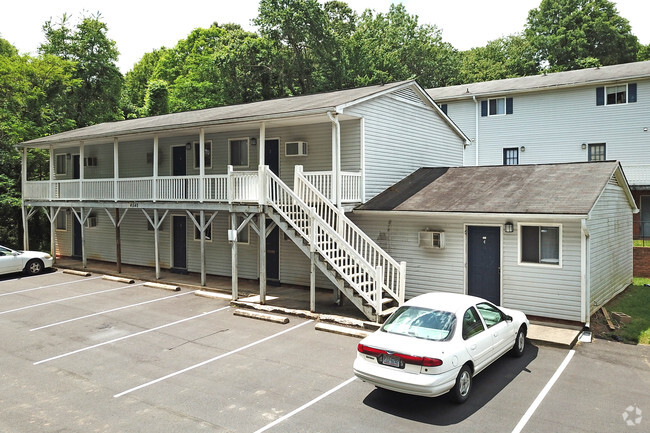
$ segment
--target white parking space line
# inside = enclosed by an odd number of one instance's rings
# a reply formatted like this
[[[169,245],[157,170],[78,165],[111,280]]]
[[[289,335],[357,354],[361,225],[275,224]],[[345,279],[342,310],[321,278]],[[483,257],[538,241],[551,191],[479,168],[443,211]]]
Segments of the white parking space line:
[[[57,286],[66,285],[93,280],[101,278],[102,277],[93,277],[91,278],[87,278],[79,280],[72,281],[53,284],[41,286],[34,288],[20,290],[12,292],[4,293],[0,294],[0,297],[5,296],[23,293],[48,288]]]
[[[571,349],[554,374],[536,398],[514,429],[512,433],[520,433],[531,417],[537,408],[543,400],[569,363],[574,355],[576,351]]]
[[[281,417],[269,424],[256,431],[255,433],[260,433],[265,431],[284,421],[289,418],[314,404],[323,399],[354,381],[357,377],[351,377],[351,378],[342,383],[326,392],[300,407],[289,413]]]
[[[30,331],[36,331],[72,322],[117,311],[140,306],[169,299],[195,293],[195,291],[191,291],[183,293],[164,297],[124,306],[111,309],[83,316],[73,318],[42,326],[35,328],[30,329]]]
[[[33,363],[33,365],[37,365],[79,353],[123,340],[159,330],[171,326],[198,318],[230,308],[229,305],[218,309],[206,312],[190,317],[156,327],[117,338],[104,342],[59,355],[39,361]]]
[[[116,288],[84,294],[50,301],[26,306],[0,312],[0,315],[11,313],[28,309],[61,302],[74,299],[106,293],[130,288],[143,285],[145,283],[141,283],[137,284],[133,284]]]
[[[313,320],[309,320],[277,333],[231,351],[186,368],[159,378],[138,386],[117,394],[113,396],[117,398],[165,380],[197,368],[226,357],[262,343],[299,328],[309,323],[313,322]]]

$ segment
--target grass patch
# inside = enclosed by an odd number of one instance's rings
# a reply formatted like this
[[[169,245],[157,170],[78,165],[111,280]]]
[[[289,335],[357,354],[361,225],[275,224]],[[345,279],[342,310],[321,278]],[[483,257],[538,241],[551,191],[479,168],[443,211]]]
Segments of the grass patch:
[[[609,302],[605,307],[611,315],[612,312],[621,312],[627,314],[632,318],[629,324],[619,323],[612,318],[618,329],[610,330],[607,326],[605,318],[600,310],[594,315],[595,324],[598,331],[595,330],[598,336],[628,343],[650,345],[650,288],[642,284],[650,284],[650,279],[646,278],[634,278],[634,285],[630,286],[624,291]]]

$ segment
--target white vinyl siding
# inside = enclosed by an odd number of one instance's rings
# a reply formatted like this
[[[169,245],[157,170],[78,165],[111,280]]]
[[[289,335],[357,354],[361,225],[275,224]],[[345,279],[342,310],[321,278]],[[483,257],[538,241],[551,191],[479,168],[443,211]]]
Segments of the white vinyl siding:
[[[590,273],[589,278],[591,289],[591,297],[590,308],[592,312],[625,288],[632,282],[633,272],[633,255],[632,240],[633,222],[632,213],[626,198],[621,188],[611,184],[606,186],[604,191],[594,207],[587,222],[590,235],[589,240]]]
[[[461,218],[391,216],[388,211],[385,216],[357,214],[352,218],[368,235],[386,249],[389,254],[398,261],[407,261],[406,299],[432,291],[466,293],[465,276],[465,225],[480,224],[500,225],[512,219],[490,219],[468,216]],[[562,247],[563,261],[562,267],[528,266],[519,264],[518,239],[517,231],[502,236],[502,293],[501,298],[503,306],[523,310],[526,314],[568,320],[581,321],[580,222],[563,223]],[[427,227],[431,230],[443,230],[445,234],[445,249],[418,248],[418,232]]]
[[[368,200],[422,166],[462,166],[463,140],[450,127],[437,112],[434,108],[409,102],[396,98],[384,96],[346,110],[345,113],[364,117],[365,141],[365,200]]]
[[[607,159],[620,161],[625,169],[626,164],[650,163],[650,160],[639,161],[639,155],[647,154],[648,133],[643,131],[647,124],[647,114],[650,110],[650,80],[637,81],[637,103],[621,104],[605,109],[595,104],[595,86],[579,87],[513,94],[516,98],[516,116],[481,117],[479,111],[479,165],[501,165],[503,148],[525,146],[525,152],[520,153],[519,164],[574,162],[587,160],[587,149],[582,149],[582,143],[607,143]],[[450,117],[471,139],[475,139],[476,110],[474,101],[469,97],[460,101],[440,101],[448,104]],[[465,165],[475,165],[476,141],[465,150]]]

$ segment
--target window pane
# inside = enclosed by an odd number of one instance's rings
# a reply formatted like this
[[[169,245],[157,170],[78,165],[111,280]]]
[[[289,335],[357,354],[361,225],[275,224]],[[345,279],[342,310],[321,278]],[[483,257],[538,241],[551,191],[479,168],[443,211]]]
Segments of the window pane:
[[[603,142],[598,144],[589,144],[589,161],[606,161],[606,146]]]
[[[491,99],[490,101],[489,99],[489,113],[490,115],[494,115],[497,114],[497,103],[495,99]]]
[[[484,327],[475,309],[472,307],[466,311],[463,317],[463,321],[462,336],[465,340],[483,331]]]
[[[66,172],[66,155],[64,154],[60,154],[62,155],[57,155],[56,160],[56,174],[65,174]]]
[[[518,153],[519,149],[517,148],[507,148],[502,151],[504,152],[503,163],[505,165],[517,165],[518,163]]]
[[[248,139],[242,140],[234,140],[230,141],[230,145],[231,165],[236,166],[248,166]]]
[[[521,258],[522,262],[526,262],[539,263],[539,227],[535,226],[522,226],[521,235],[521,252],[522,256]]]
[[[61,211],[57,214],[56,223],[56,230],[67,230],[67,217],[65,211]]]
[[[626,85],[622,85],[620,86],[611,86],[607,87],[607,105],[613,104],[617,104],[626,103]]]
[[[550,263],[559,264],[559,227],[540,227],[540,241],[541,245],[540,252],[540,263]]]
[[[504,114],[505,114],[505,98],[501,98],[496,100],[497,104],[497,114],[501,115]]]

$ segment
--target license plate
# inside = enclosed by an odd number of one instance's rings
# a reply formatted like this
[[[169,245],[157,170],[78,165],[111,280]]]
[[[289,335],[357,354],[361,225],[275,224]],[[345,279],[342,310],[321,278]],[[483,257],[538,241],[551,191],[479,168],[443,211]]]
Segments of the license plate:
[[[384,354],[382,357],[381,362],[384,365],[399,368],[401,368],[401,361],[399,357]]]

